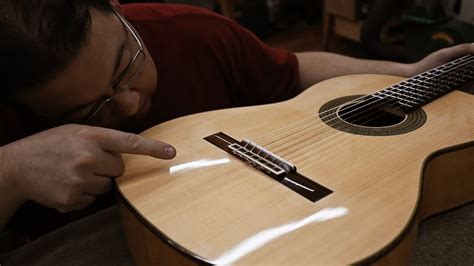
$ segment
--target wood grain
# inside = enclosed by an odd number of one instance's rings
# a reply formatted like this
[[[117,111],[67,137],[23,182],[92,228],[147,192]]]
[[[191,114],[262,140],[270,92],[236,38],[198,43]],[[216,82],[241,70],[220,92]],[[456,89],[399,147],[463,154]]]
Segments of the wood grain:
[[[177,148],[178,156],[169,162],[132,154],[126,157],[126,174],[116,180],[122,202],[130,208],[123,208],[125,233],[138,265],[160,265],[158,258],[180,256],[191,263],[198,261],[214,264],[345,264],[360,262],[378,262],[384,264],[395,264],[408,261],[415,237],[417,224],[427,216],[474,199],[473,156],[474,137],[473,96],[460,91],[455,91],[425,106],[427,121],[421,128],[403,135],[371,137],[341,132],[322,123],[317,114],[323,104],[337,97],[370,93],[402,80],[398,77],[378,75],[352,75],[329,80],[316,85],[289,101],[269,105],[213,111],[180,118],[156,126],[144,132],[145,136],[171,143]],[[296,165],[300,173],[335,192],[314,204],[202,139],[220,131],[238,139],[251,139]],[[174,171],[177,166],[195,163],[226,162],[217,165]],[[286,128],[282,135],[278,130],[298,121],[305,121]]]

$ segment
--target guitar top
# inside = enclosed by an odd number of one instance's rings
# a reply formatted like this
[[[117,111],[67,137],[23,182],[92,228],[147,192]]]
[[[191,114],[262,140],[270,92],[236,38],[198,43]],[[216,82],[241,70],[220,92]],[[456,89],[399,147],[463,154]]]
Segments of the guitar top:
[[[418,223],[423,185],[430,178],[425,175],[426,168],[438,153],[462,151],[467,153],[458,159],[464,172],[470,171],[470,177],[458,184],[450,177],[445,178],[446,187],[438,186],[436,194],[458,195],[460,204],[474,199],[474,148],[474,96],[466,91],[439,88],[424,97],[415,97],[423,88],[423,76],[400,83],[402,78],[382,75],[351,75],[324,81],[312,87],[293,99],[280,103],[207,112],[176,119],[146,130],[142,135],[173,144],[177,149],[176,159],[167,161],[136,155],[125,155],[126,173],[116,181],[120,196],[136,218],[160,239],[193,261],[212,264],[342,264],[366,262],[384,255],[405,237],[414,224]],[[472,57],[465,73],[468,88],[472,88]],[[438,160],[447,169],[454,166],[449,162]],[[403,86],[416,86],[418,90],[404,91]],[[452,190],[449,184],[452,180],[456,184]],[[451,206],[435,208],[440,211]]]

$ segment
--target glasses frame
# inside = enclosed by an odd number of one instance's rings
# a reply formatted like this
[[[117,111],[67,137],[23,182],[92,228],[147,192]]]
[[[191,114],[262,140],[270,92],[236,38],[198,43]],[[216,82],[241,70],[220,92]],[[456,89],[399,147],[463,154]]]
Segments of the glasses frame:
[[[116,83],[112,87],[113,91],[113,95],[104,99],[103,101],[100,101],[96,104],[94,106],[82,120],[81,118],[81,124],[86,124],[100,112],[104,106],[112,100],[116,95],[119,90],[127,90],[130,86],[130,85],[135,79],[138,72],[134,75],[130,77],[130,79],[127,84],[128,86],[123,87],[119,88],[118,86],[122,83],[123,79],[127,74],[129,70],[133,67],[138,57],[139,57],[141,53],[143,57],[145,57],[144,46],[141,40],[138,35],[124,18],[113,9],[113,12],[117,18],[121,21],[122,25],[130,32],[137,43],[139,47],[139,49],[132,58],[127,65],[125,69],[118,78]]]

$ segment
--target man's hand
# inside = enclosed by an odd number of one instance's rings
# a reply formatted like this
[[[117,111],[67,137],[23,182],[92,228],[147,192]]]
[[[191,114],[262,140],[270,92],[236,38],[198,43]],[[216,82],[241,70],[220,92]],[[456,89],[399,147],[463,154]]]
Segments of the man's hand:
[[[423,59],[418,62],[408,65],[409,71],[407,76],[411,77],[438,66],[449,62],[453,60],[468,54],[474,54],[474,43],[466,44],[463,44],[439,50],[427,56]]]
[[[29,137],[2,147],[2,157],[8,161],[10,175],[7,179],[8,187],[17,194],[18,198],[35,201],[41,204],[64,212],[84,208],[91,204],[97,196],[106,192],[110,189],[112,178],[122,175],[124,171],[124,164],[120,153],[126,153],[147,155],[162,159],[172,159],[175,155],[175,149],[167,144],[132,134],[109,129],[77,125],[66,125],[38,133]]]

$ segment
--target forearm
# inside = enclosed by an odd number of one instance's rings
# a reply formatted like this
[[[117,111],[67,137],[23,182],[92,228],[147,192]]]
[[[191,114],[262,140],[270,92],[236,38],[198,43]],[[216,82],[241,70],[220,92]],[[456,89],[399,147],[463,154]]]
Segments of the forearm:
[[[11,168],[13,164],[6,154],[4,147],[0,147],[0,232],[8,222],[11,217],[19,207],[23,204],[24,200],[22,199],[16,194],[18,192],[13,189],[10,181],[14,174]]]
[[[386,74],[402,76],[410,76],[410,66],[411,65],[393,62],[359,59],[331,53],[321,52],[308,52],[304,53],[295,53],[298,59],[299,65],[300,83],[303,88],[307,88],[320,81],[334,77],[351,74],[361,74],[365,73],[378,74]]]

